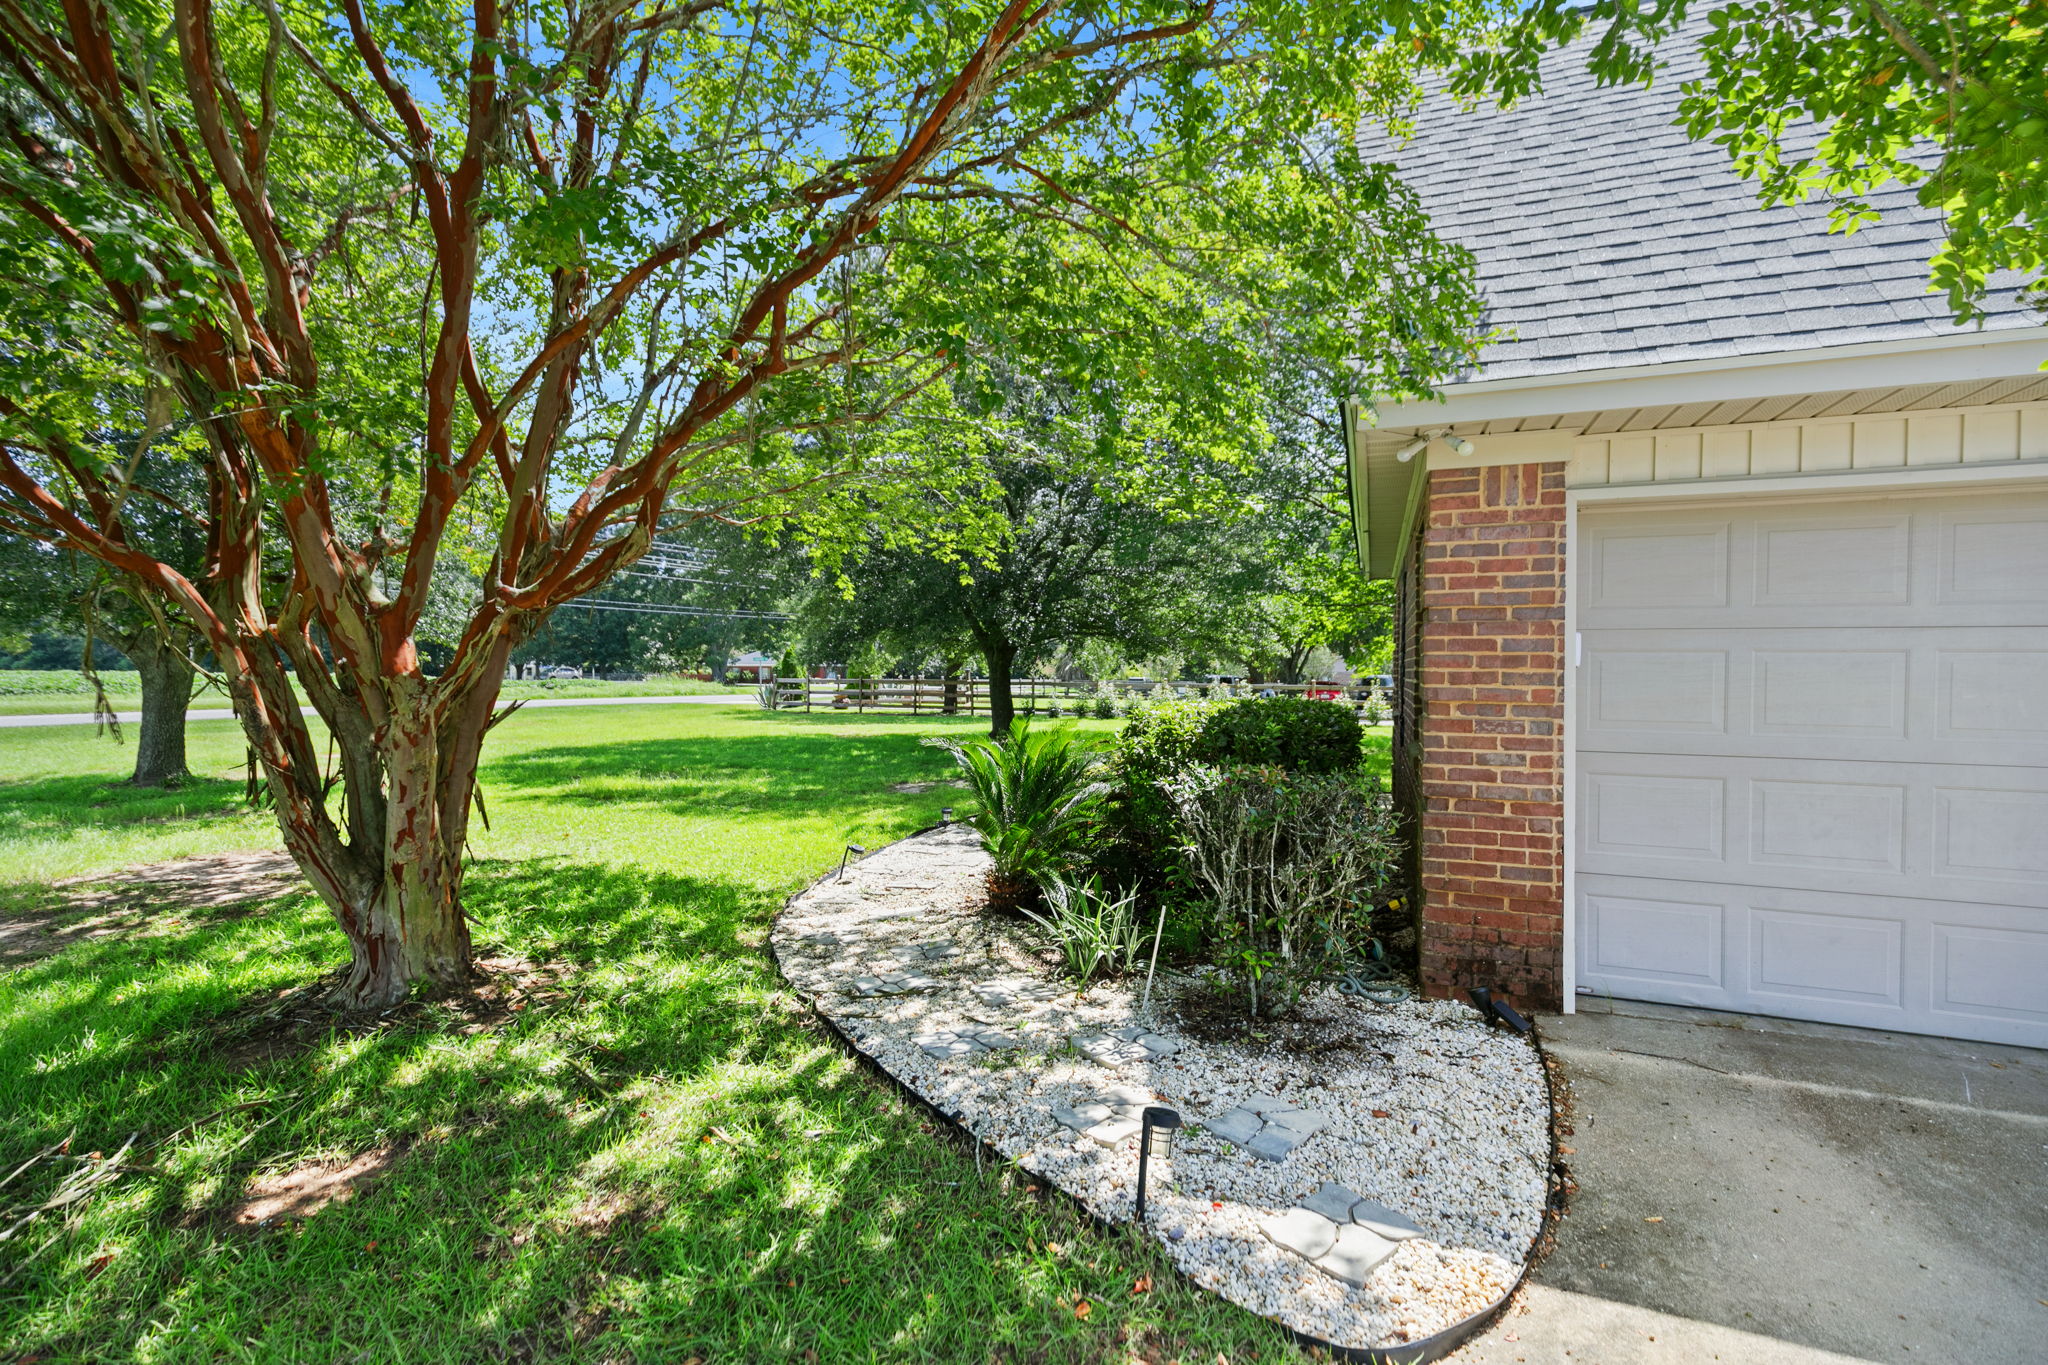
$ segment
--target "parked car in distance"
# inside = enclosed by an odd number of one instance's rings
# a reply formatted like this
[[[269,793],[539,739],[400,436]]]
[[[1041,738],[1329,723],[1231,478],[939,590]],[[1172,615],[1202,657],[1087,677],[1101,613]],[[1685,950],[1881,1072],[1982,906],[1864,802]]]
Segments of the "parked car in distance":
[[[582,678],[582,671],[578,668],[566,666],[559,666],[547,671],[544,676],[551,680],[578,680]]]

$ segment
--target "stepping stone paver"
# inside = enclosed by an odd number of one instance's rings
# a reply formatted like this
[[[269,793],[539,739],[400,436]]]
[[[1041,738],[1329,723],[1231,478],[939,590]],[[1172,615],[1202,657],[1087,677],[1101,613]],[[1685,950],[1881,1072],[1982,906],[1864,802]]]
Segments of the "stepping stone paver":
[[[1285,1159],[1299,1142],[1292,1135],[1269,1124],[1243,1144],[1245,1150],[1264,1160],[1277,1163]]]
[[[1103,1093],[1085,1099],[1073,1105],[1055,1103],[1049,1110],[1055,1120],[1104,1146],[1116,1146],[1137,1134],[1142,1126],[1140,1110],[1154,1102],[1151,1093],[1134,1087],[1116,1086]]]
[[[1257,1115],[1243,1109],[1234,1109],[1216,1117],[1203,1121],[1204,1130],[1240,1146],[1245,1145],[1263,1126]]]
[[[1296,1207],[1266,1220],[1262,1227],[1270,1240],[1300,1255],[1328,1273],[1354,1287],[1362,1287],[1375,1268],[1395,1251],[1400,1241],[1421,1235],[1422,1230],[1406,1217],[1335,1182],[1324,1181]]]
[[[1333,1221],[1304,1207],[1297,1207],[1264,1220],[1260,1228],[1267,1238],[1283,1248],[1312,1261],[1328,1253],[1335,1246],[1338,1236],[1338,1227]]]
[[[1205,1121],[1205,1127],[1264,1160],[1275,1162],[1283,1160],[1299,1145],[1330,1124],[1330,1119],[1319,1111],[1301,1108],[1288,1101],[1266,1094],[1254,1094],[1226,1113]]]
[[[1313,1263],[1338,1279],[1355,1287],[1362,1287],[1373,1270],[1396,1250],[1396,1243],[1387,1240],[1365,1228],[1355,1225],[1347,1225],[1337,1230],[1335,1243],[1326,1253],[1313,1259]]]
[[[1423,1230],[1406,1216],[1368,1199],[1360,1198],[1351,1210],[1351,1221],[1385,1239],[1397,1242],[1423,1235]]]
[[[1178,1053],[1181,1045],[1175,1040],[1139,1027],[1126,1027],[1104,1034],[1077,1035],[1073,1041],[1076,1049],[1100,1065],[1119,1067],[1141,1061],[1154,1060]]]
[[[913,1036],[913,1043],[930,1055],[944,1059],[975,1055],[985,1052],[1022,1047],[1022,1038],[995,1030],[971,1032],[951,1029],[937,1029]]]
[[[1356,1193],[1337,1183],[1325,1181],[1301,1203],[1300,1207],[1320,1215],[1334,1224],[1352,1221],[1352,1209],[1361,1199]]]
[[[1141,1120],[1133,1117],[1122,1117],[1111,1119],[1082,1130],[1084,1135],[1103,1146],[1110,1147],[1120,1144],[1138,1133],[1142,1126]]]

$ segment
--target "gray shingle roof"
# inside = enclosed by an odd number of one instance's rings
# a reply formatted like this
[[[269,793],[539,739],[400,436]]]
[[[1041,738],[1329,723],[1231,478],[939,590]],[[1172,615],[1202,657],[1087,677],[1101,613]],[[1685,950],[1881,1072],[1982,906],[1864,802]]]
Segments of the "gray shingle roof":
[[[1872,198],[1884,219],[1851,235],[1829,234],[1826,202],[1762,209],[1753,182],[1738,178],[1723,147],[1688,139],[1674,121],[1680,85],[1702,70],[1695,48],[1682,37],[1667,48],[1668,64],[1651,87],[1598,87],[1585,67],[1586,42],[1548,56],[1544,92],[1505,112],[1490,104],[1466,112],[1438,93],[1423,102],[1412,141],[1398,146],[1374,129],[1360,138],[1367,155],[1395,160],[1442,235],[1473,250],[1492,325],[1508,334],[1484,349],[1476,378],[1496,379],[1955,334],[1943,295],[1926,292],[1926,263],[1941,241],[1939,215],[1917,207],[1909,190],[1890,189]],[[2007,288],[1988,300],[1989,329],[2038,326],[2042,320]]]

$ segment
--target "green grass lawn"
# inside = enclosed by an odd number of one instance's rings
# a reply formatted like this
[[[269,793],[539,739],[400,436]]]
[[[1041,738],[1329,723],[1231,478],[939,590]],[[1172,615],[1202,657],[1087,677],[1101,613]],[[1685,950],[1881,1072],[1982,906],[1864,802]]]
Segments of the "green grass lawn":
[[[578,698],[723,694],[750,701],[756,693],[753,685],[724,686],[677,677],[658,677],[639,682],[606,682],[599,680],[520,681],[505,684],[502,696],[507,700],[558,697]],[[89,714],[94,704],[90,687],[77,672],[42,670],[0,670],[0,716],[38,714]],[[139,675],[132,671],[107,670],[99,676],[117,710],[132,711],[140,707]],[[190,705],[195,709],[224,708],[230,704],[220,690],[201,686]]]
[[[1100,1231],[1020,1178],[935,1138],[923,1117],[821,1035],[782,987],[762,944],[783,898],[835,862],[847,841],[874,846],[931,822],[962,793],[895,794],[890,784],[946,776],[948,764],[919,737],[984,722],[625,706],[521,713],[494,731],[483,781],[493,828],[475,828],[468,897],[478,941],[506,955],[565,964],[564,991],[469,1034],[427,1016],[377,1031],[316,1030],[270,1060],[235,1035],[234,1018],[345,960],[344,940],[315,901],[290,896],[255,913],[161,911],[151,933],[79,941],[56,956],[0,971],[0,1175],[69,1135],[71,1155],[115,1151],[134,1133],[136,1170],[0,1244],[0,1358],[45,1361],[931,1361],[1300,1359],[1279,1328],[1185,1285],[1142,1240]],[[52,880],[189,854],[275,847],[273,827],[237,805],[242,743],[231,722],[195,722],[190,747],[201,780],[175,794],[121,789],[128,753],[82,729],[0,730],[0,915],[47,909]],[[299,1224],[250,1233],[223,1217],[251,1179],[376,1149],[401,1152],[381,1182]],[[53,1193],[68,1168],[43,1162],[0,1191],[0,1227]]]

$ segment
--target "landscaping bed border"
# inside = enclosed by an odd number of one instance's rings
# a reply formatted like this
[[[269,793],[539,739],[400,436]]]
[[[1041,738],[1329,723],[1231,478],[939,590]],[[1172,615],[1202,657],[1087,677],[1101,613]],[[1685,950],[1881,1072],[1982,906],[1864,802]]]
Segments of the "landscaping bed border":
[[[1355,1365],[1422,1365],[1442,1359],[1495,1322],[1520,1293],[1552,1244],[1556,1224],[1565,1212],[1570,1183],[1560,1162],[1555,1062],[1544,1046],[1533,1020],[1529,1038],[1544,1076],[1550,1151],[1545,1177],[1546,1196],[1541,1219],[1528,1255],[1511,1286],[1486,1308],[1428,1337],[1393,1347],[1348,1347],[1275,1322],[1304,1347],[1321,1349],[1332,1359]],[[1013,1165],[1012,1159],[968,1128],[959,1115],[945,1112],[865,1050],[788,977],[776,941],[776,927],[801,897],[841,877],[841,868],[825,872],[785,898],[781,909],[770,921],[767,946],[778,975],[806,1009],[857,1062],[891,1084],[952,1137],[977,1153],[978,1161],[991,1159],[999,1166]],[[1051,1177],[1039,1177],[1046,1188],[1081,1213],[1100,1235],[1132,1230],[1147,1235],[1139,1225],[1103,1218]],[[868,852],[864,857],[908,840],[961,823],[942,821],[922,827]],[[1172,1272],[1204,1293],[1216,1293],[1191,1278],[1175,1263]]]

